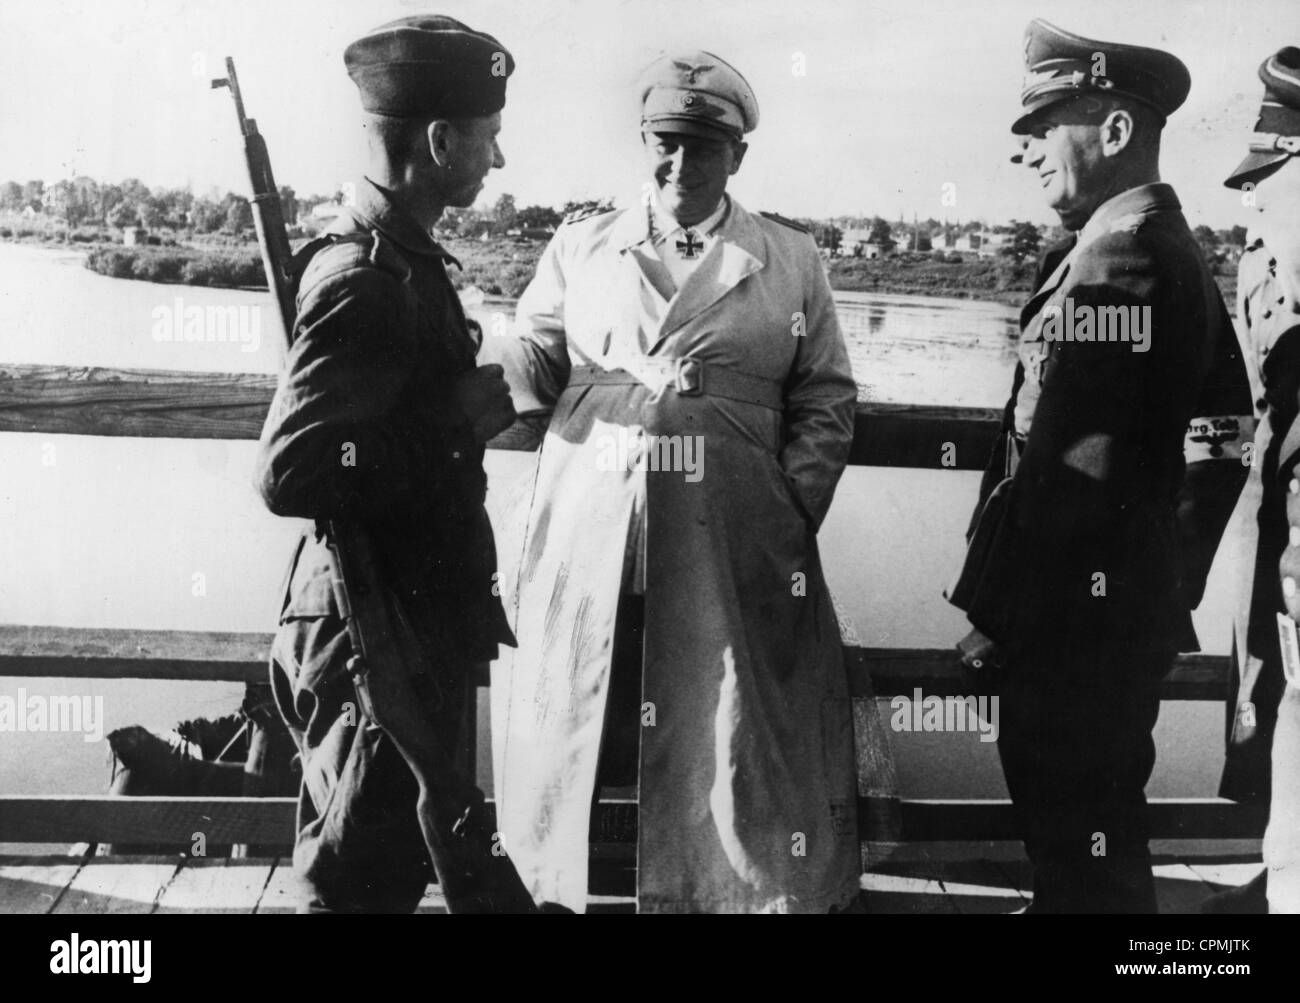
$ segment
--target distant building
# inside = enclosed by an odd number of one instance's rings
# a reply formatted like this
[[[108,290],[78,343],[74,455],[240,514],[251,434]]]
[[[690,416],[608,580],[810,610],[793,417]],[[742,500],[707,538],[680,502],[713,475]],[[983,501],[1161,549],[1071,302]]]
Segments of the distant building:
[[[143,226],[135,226],[133,227],[128,227],[123,230],[123,244],[126,246],[132,246],[143,245],[147,242],[148,232]]]
[[[988,230],[965,233],[956,233],[947,230],[943,235],[943,248],[963,253],[975,254],[980,257],[992,257],[997,255],[1002,249],[1010,244],[1012,238],[1011,234],[993,232]]]
[[[874,259],[888,256],[893,246],[892,242],[884,243],[871,240],[870,231],[865,229],[849,229],[844,231],[840,241],[839,250],[842,255]]]

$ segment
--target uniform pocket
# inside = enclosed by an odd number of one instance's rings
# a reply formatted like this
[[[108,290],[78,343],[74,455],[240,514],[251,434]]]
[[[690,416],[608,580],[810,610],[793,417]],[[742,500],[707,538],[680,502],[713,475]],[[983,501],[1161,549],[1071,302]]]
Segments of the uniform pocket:
[[[328,567],[309,569],[306,574],[296,574],[279,621],[282,625],[298,619],[310,619],[324,617],[339,617],[340,613],[334,594],[332,576]]]
[[[345,703],[352,702],[355,717],[358,713],[352,683],[346,668],[353,651],[343,620],[336,615],[292,616],[287,612],[272,644],[272,686],[277,706],[288,727],[308,748],[318,745],[339,713],[345,711]]]

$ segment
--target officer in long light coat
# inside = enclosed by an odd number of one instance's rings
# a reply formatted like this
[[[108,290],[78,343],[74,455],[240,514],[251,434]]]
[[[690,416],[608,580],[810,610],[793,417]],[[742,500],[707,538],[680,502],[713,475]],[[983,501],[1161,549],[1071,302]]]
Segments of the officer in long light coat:
[[[714,54],[696,51],[659,59],[641,84],[643,139],[652,174],[648,204],[565,222],[551,242],[518,306],[517,337],[486,339],[487,359],[504,363],[519,415],[550,416],[518,550],[503,545],[503,597],[515,620],[520,650],[494,667],[492,728],[499,818],[504,844],[537,898],[582,912],[586,904],[589,821],[601,753],[629,745],[639,773],[638,905],[645,912],[828,911],[854,899],[859,873],[852,725],[836,618],[820,567],[816,536],[849,453],[856,392],[829,287],[812,237],[786,220],[752,214],[724,192],[747,150],[740,137],[757,123],[757,103],[741,75]],[[614,656],[631,621],[643,619],[641,679]]]

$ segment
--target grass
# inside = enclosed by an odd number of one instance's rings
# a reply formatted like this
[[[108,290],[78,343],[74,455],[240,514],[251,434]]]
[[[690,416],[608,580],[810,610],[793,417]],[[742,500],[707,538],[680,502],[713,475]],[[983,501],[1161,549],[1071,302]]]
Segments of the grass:
[[[833,289],[838,290],[992,300],[1015,305],[1023,302],[1031,291],[1034,274],[1033,263],[1017,264],[1008,259],[974,258],[957,261],[939,260],[928,254],[904,254],[884,259],[842,258],[831,261],[828,266],[828,278]]]
[[[99,246],[88,251],[84,265],[91,270],[115,278],[128,278],[161,283],[230,288],[235,287],[265,287],[265,278],[258,251],[245,248],[215,251],[186,248]]]

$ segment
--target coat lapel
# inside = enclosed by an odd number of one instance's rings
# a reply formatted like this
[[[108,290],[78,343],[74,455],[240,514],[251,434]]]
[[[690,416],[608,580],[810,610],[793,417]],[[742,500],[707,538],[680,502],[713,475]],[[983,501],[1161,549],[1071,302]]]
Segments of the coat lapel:
[[[1037,288],[1022,309],[1020,319],[1022,332],[1039,313],[1049,297],[1060,288],[1068,274],[1076,245],[1072,243],[1068,249],[1061,249],[1064,251],[1047,277]]]
[[[657,337],[651,347],[652,352],[670,335],[697,317],[723,297],[747,277],[766,265],[765,241],[761,230],[750,214],[733,199],[719,233],[719,238],[672,300]]]

